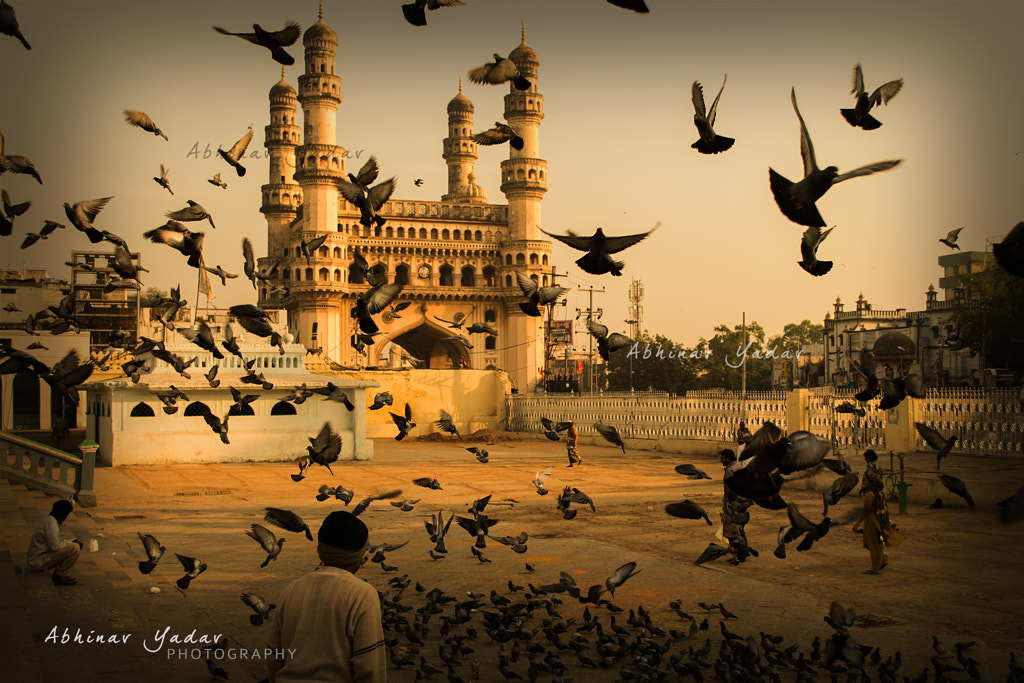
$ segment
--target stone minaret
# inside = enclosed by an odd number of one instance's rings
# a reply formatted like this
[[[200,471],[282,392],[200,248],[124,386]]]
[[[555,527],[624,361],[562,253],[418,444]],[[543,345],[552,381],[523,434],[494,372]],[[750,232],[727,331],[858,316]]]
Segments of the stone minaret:
[[[525,27],[521,44],[509,54],[509,58],[518,68],[522,76],[530,80],[532,85],[528,91],[519,91],[510,83],[510,93],[504,97],[505,109],[504,117],[508,123],[524,140],[523,150],[510,149],[510,158],[501,163],[502,191],[508,199],[509,209],[509,239],[516,240],[544,239],[538,229],[541,225],[540,202],[547,189],[547,162],[539,157],[539,127],[543,116],[543,97],[537,91],[539,61],[536,52],[525,44]]]
[[[317,346],[333,359],[339,360],[347,342],[342,325],[342,299],[324,295],[318,279],[319,270],[332,265],[316,254],[309,263],[297,253],[300,239],[310,240],[325,232],[330,235],[324,245],[331,255],[336,248],[345,249],[343,237],[337,232],[339,203],[338,180],[345,178],[344,149],[336,144],[336,116],[341,100],[341,80],[335,73],[337,34],[322,21],[322,3],[319,18],[303,35],[305,73],[298,78],[298,101],[303,109],[303,144],[295,151],[297,165],[294,177],[301,187],[303,200],[301,221],[292,229],[288,255],[282,266],[292,270],[288,304],[290,330],[300,342],[312,348],[313,324],[317,325]]]
[[[448,137],[443,140],[443,156],[448,167],[448,193],[442,196],[442,201],[452,201],[470,184],[469,177],[478,158],[477,144],[473,139],[473,124],[474,104],[462,93],[462,82],[460,76],[458,93],[447,105],[448,121]]]
[[[536,52],[526,45],[524,26],[521,44],[510,53],[508,58],[516,65],[521,75],[533,84],[527,91],[520,91],[510,82],[510,93],[505,96],[505,119],[524,141],[523,149],[517,151],[509,145],[509,158],[501,163],[501,190],[508,199],[508,233],[500,248],[503,261],[510,255],[514,259],[525,252],[544,257],[541,262],[502,268],[499,272],[503,278],[514,270],[523,272],[543,285],[551,284],[546,274],[550,267],[542,264],[550,259],[550,242],[541,232],[540,204],[547,187],[547,162],[539,157],[539,128],[543,115],[543,98],[537,91],[539,61]],[[542,380],[545,347],[542,318],[526,316],[518,307],[519,298],[506,298],[507,331],[504,338],[516,339],[518,343],[505,349],[500,356],[502,365],[516,381],[519,392],[532,391],[537,382]]]
[[[297,215],[297,208],[302,202],[302,189],[294,180],[296,160],[295,149],[301,142],[301,129],[296,123],[297,102],[295,89],[286,81],[283,66],[281,79],[270,91],[270,125],[265,126],[265,144],[269,157],[269,173],[268,184],[262,186],[262,202],[261,211],[268,219],[268,247],[267,256],[273,259],[280,259],[287,248],[291,223]]]

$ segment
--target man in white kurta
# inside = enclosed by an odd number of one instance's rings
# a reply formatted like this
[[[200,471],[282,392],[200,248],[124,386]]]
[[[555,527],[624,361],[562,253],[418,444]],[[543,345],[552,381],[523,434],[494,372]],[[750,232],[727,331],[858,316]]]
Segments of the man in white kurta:
[[[77,539],[70,540],[60,539],[59,525],[64,522],[73,508],[72,502],[65,500],[58,500],[53,504],[50,514],[43,518],[35,530],[27,552],[27,567],[29,571],[45,571],[54,570],[52,578],[55,585],[72,585],[78,582],[66,572],[77,562],[82,545]]]
[[[386,683],[387,665],[379,599],[376,589],[354,576],[369,545],[368,532],[362,521],[345,511],[335,511],[326,518],[318,533],[318,553],[323,564],[314,571],[292,582],[278,598],[270,635],[269,647],[286,656],[268,661],[270,683],[294,683],[316,681],[340,683]]]

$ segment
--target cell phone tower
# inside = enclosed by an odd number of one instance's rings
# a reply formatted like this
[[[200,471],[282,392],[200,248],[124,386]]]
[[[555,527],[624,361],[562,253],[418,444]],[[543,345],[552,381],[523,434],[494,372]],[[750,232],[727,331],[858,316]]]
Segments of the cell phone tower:
[[[632,279],[629,289],[629,299],[630,305],[628,311],[629,320],[624,321],[630,325],[630,338],[634,340],[638,339],[642,328],[643,310],[642,302],[644,293],[644,288],[641,280]]]

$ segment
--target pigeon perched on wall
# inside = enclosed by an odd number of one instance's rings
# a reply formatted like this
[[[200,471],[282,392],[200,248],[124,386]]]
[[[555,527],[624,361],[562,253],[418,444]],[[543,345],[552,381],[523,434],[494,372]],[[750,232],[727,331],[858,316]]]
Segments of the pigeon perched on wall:
[[[599,227],[592,236],[588,237],[579,236],[571,232],[566,236],[555,235],[542,230],[541,232],[575,249],[587,252],[584,256],[577,260],[576,264],[584,271],[593,274],[598,275],[610,272],[614,276],[621,276],[621,270],[625,266],[624,262],[613,260],[610,255],[621,251],[640,242],[660,227],[660,220],[652,229],[644,233],[624,236],[617,236],[609,237],[604,234],[603,229]]]
[[[698,81],[694,81],[692,87],[692,100],[695,110],[693,121],[699,133],[699,139],[690,146],[703,154],[715,154],[726,151],[733,146],[735,139],[718,135],[712,130],[715,122],[717,106],[727,79],[727,74],[710,110],[706,111],[702,86]]]
[[[880,127],[881,123],[869,114],[870,110],[880,104],[887,104],[901,89],[904,82],[902,78],[885,83],[868,95],[865,89],[861,65],[858,62],[853,71],[852,88],[851,92],[857,99],[854,108],[840,110],[843,117],[851,126],[861,128],[865,130],[874,130]]]
[[[155,135],[162,137],[167,141],[168,138],[151,118],[145,112],[129,110],[125,110],[124,113],[126,122],[130,125],[140,128]]]
[[[284,29],[274,32],[265,31],[259,24],[253,24],[253,33],[234,33],[217,26],[213,27],[215,31],[224,35],[236,36],[253,44],[265,47],[270,51],[274,60],[282,65],[289,66],[295,63],[294,58],[283,49],[295,43],[300,36],[301,28],[299,24],[293,21],[287,23]]]
[[[903,160],[892,160],[866,165],[840,175],[836,166],[829,166],[823,169],[818,168],[811,139],[798,108],[794,88],[791,92],[792,103],[800,124],[801,155],[803,160],[804,177],[795,184],[769,168],[770,187],[777,205],[785,216],[794,222],[804,226],[822,228],[826,225],[815,204],[834,184],[850,179],[892,169],[900,164]]]
[[[469,70],[467,75],[470,81],[478,84],[497,85],[511,81],[518,90],[525,91],[531,87],[530,81],[522,76],[514,62],[495,53],[493,55],[494,61],[482,65]]]

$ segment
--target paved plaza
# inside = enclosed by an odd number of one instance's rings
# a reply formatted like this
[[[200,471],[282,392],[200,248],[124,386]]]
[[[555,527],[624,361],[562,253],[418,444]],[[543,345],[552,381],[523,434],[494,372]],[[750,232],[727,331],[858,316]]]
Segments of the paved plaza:
[[[955,642],[977,642],[966,652],[979,663],[986,680],[1005,680],[1010,653],[1024,654],[1024,597],[1018,586],[1024,558],[1024,525],[1000,524],[996,502],[1013,494],[1024,481],[1024,461],[1005,457],[949,456],[941,471],[963,478],[975,501],[973,511],[937,484],[934,453],[909,454],[906,461],[911,496],[908,514],[892,514],[908,541],[889,552],[890,564],[880,576],[864,575],[869,556],[849,524],[837,526],[809,552],[790,551],[783,561],[771,554],[786,513],[753,508],[746,535],[761,555],[735,567],[721,559],[697,568],[692,562],[716,535],[722,487],[718,457],[581,445],[582,467],[568,469],[563,444],[527,438],[490,443],[375,440],[375,461],[336,463],[333,474],[314,464],[303,482],[292,482],[295,463],[108,467],[96,471],[97,508],[76,508],[64,526],[64,535],[98,542],[97,552],[85,552],[73,571],[80,584],[56,588],[45,574],[19,574],[30,535],[55,499],[0,479],[0,653],[4,681],[213,681],[194,641],[226,635],[231,657],[219,662],[233,681],[262,679],[268,626],[253,627],[239,594],[254,591],[272,602],[288,583],[317,565],[315,542],[271,526],[287,539],[281,556],[261,570],[265,553],[244,532],[271,506],[295,510],[314,530],[339,501],[317,502],[314,497],[322,483],[355,490],[353,505],[365,496],[394,489],[419,502],[407,513],[378,500],[362,514],[374,543],[409,544],[386,554],[392,573],[370,562],[357,574],[393,600],[398,592],[388,580],[407,575],[411,582],[399,602],[417,609],[425,603],[415,584],[465,599],[467,592],[497,593],[522,602],[523,592],[509,594],[508,581],[525,586],[556,582],[565,570],[585,589],[629,561],[641,571],[614,593],[620,627],[631,610],[643,606],[659,629],[688,632],[688,626],[668,604],[676,599],[698,622],[708,618],[708,630],[680,638],[648,636],[660,644],[671,641],[669,653],[700,649],[710,637],[714,649],[706,661],[713,662],[722,639],[719,613],[700,608],[699,602],[720,603],[740,618],[727,620],[729,631],[758,640],[761,632],[779,635],[809,656],[815,636],[824,640],[833,632],[823,621],[831,602],[839,599],[859,615],[850,632],[862,646],[877,646],[883,661],[900,650],[903,664],[898,674],[913,678],[933,663],[933,634],[953,652]],[[530,534],[526,554],[490,540],[482,563],[469,552],[474,539],[453,523],[444,560],[432,560],[424,520],[439,510],[464,515],[474,500],[489,494],[495,535]],[[478,635],[463,642],[471,650],[453,670],[471,681],[474,659],[480,663],[480,680],[498,681],[498,647],[484,632],[480,615],[468,622]],[[835,476],[828,474],[787,485],[782,494],[815,522],[821,517],[821,491]],[[609,668],[587,669],[570,649],[561,655],[571,681],[614,681],[636,667],[627,654]],[[397,634],[399,653],[444,669],[439,653],[442,622],[432,619],[422,647]],[[564,520],[555,508],[556,493],[569,484],[592,496],[597,511],[581,506],[575,520]],[[168,550],[153,573],[144,577],[136,566],[144,556],[137,532],[153,534]],[[664,505],[686,498],[703,505],[714,525],[666,515]],[[197,557],[210,567],[184,592],[174,582],[184,574],[173,553]],[[562,593],[556,609],[572,630],[582,624],[583,605]],[[684,461],[705,469],[713,479],[693,482],[673,472]],[[550,465],[549,495],[539,497],[529,480]],[[855,493],[829,512],[836,519],[860,505]],[[416,666],[390,669],[392,681],[414,681]],[[464,449],[471,444],[488,448],[491,462],[483,465]],[[444,490],[431,490],[411,484],[416,477],[436,477]],[[606,630],[611,628],[608,610],[590,606]],[[526,653],[510,668],[527,678]],[[782,681],[795,681],[796,671],[781,669]],[[543,609],[528,626],[541,630]],[[937,497],[944,499],[944,509],[926,507]],[[542,631],[534,639],[552,649]],[[496,611],[485,596],[483,611]],[[953,657],[939,660],[958,667]]]

